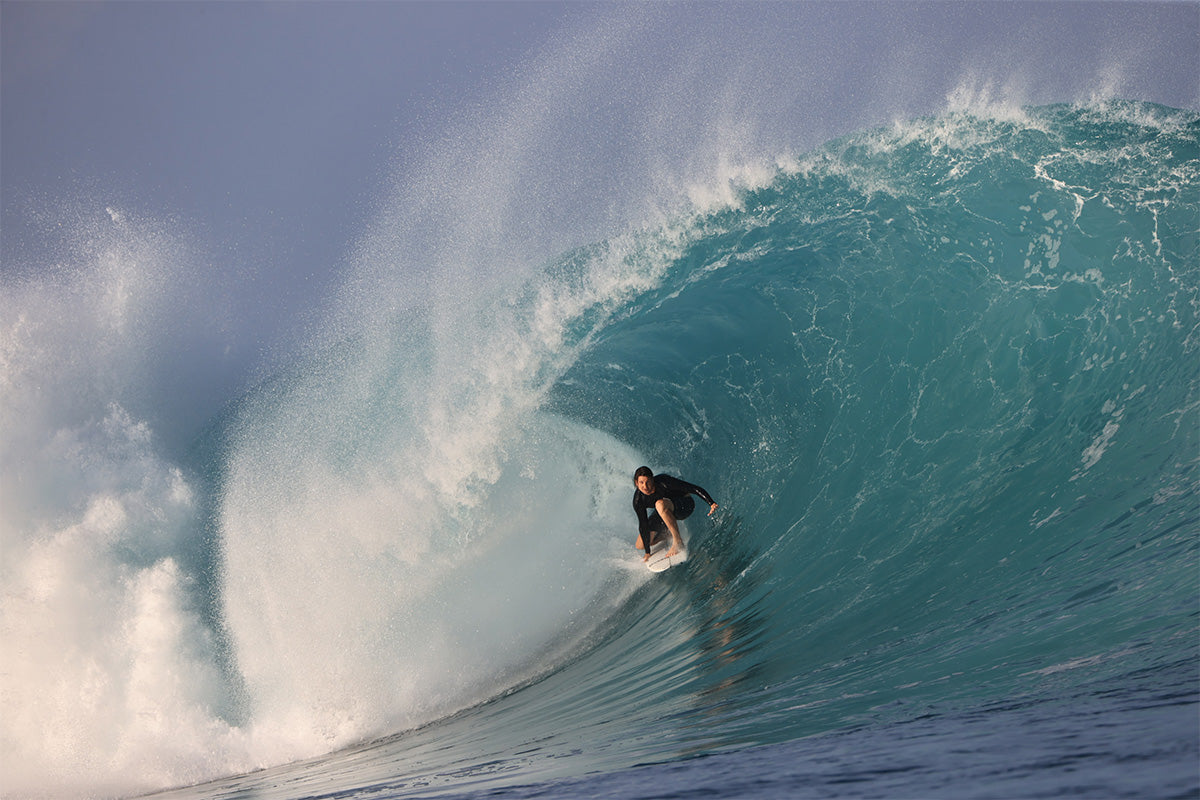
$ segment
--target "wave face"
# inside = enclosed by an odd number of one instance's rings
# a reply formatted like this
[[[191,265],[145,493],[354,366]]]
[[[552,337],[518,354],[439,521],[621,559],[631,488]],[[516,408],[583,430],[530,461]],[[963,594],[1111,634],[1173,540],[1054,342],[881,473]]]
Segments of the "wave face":
[[[8,659],[24,690],[4,690],[5,748],[31,763],[29,783],[117,791],[173,785],[309,758],[306,763],[226,781],[220,791],[280,797],[385,786],[410,794],[528,784],[979,709],[1016,698],[1078,696],[1133,679],[1195,698],[1200,388],[1200,122],[1194,113],[1112,101],[1091,107],[1049,106],[984,117],[963,112],[843,137],[802,158],[787,159],[721,204],[565,254],[531,275],[429,286],[422,301],[354,288],[310,355],[274,376],[215,423],[185,469],[155,457],[145,425],[114,400],[58,435],[43,462],[106,465],[107,483],[78,490],[89,502],[11,517],[5,530],[5,640],[31,644],[50,624],[75,621],[54,646],[69,655],[44,675],[22,656]],[[631,472],[643,462],[705,486],[722,505],[713,519],[691,518],[688,567],[651,579],[632,552]],[[4,334],[29,374],[28,320]],[[45,701],[57,709],[53,730],[34,736],[21,720],[45,719]],[[5,450],[15,440],[17,405],[5,401]],[[1200,737],[1187,710],[1184,737]]]

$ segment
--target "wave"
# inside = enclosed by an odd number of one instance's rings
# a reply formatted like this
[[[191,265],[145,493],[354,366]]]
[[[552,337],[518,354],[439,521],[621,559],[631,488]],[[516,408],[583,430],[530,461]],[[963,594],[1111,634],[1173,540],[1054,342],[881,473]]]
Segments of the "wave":
[[[280,369],[217,418],[188,456],[169,458],[154,427],[147,377],[172,373],[145,351],[179,300],[142,287],[167,263],[166,287],[180,264],[169,235],[130,255],[145,227],[114,222],[109,247],[75,254],[86,277],[7,285],[3,307],[4,629],[3,748],[18,769],[5,792],[126,792],[189,783],[311,757],[415,728],[388,751],[387,769],[449,776],[457,759],[506,751],[548,729],[575,746],[554,762],[561,775],[811,736],[938,707],[966,709],[1016,695],[1194,662],[1197,494],[1200,122],[1192,112],[1112,101],[981,113],[967,109],[840,138],[802,157],[785,156],[660,219],[532,264],[505,253],[482,269],[418,269],[381,228],[363,241],[358,271],[304,355]],[[717,518],[689,520],[692,556],[684,573],[652,582],[632,555],[631,472],[642,462],[704,485],[723,506]],[[428,737],[461,743],[438,755]]]

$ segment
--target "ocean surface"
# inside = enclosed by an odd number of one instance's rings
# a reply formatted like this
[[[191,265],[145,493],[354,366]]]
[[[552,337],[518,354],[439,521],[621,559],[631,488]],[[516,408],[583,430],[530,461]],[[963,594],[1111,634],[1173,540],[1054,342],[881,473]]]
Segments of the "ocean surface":
[[[965,109],[854,133],[741,178],[728,192],[511,272],[433,279],[412,295],[390,294],[368,279],[349,282],[309,342],[214,417],[182,457],[165,456],[152,422],[127,400],[146,379],[131,354],[155,348],[162,319],[138,312],[138,288],[155,278],[152,239],[100,251],[86,281],[8,284],[1,304],[4,680],[0,702],[6,796],[156,796],[177,798],[594,797],[1198,797],[1200,782],[1200,116],[1189,111],[1118,100],[976,113]],[[654,577],[633,550],[632,471],[643,463],[705,486],[721,508],[688,519],[689,563]]]

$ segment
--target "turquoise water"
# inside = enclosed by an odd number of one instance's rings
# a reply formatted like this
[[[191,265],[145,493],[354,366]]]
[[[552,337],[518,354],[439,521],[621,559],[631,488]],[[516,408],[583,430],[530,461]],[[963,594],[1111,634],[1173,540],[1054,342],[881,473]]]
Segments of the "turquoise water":
[[[983,117],[961,112],[853,134],[778,164],[721,201],[623,232],[515,275],[431,282],[412,295],[385,293],[370,275],[349,289],[308,353],[232,406],[193,454],[195,541],[165,567],[144,553],[113,568],[178,614],[161,658],[189,679],[147,691],[173,692],[175,748],[158,748],[146,789],[232,776],[184,793],[190,796],[672,796],[645,786],[646,774],[667,775],[677,796],[865,796],[1194,795],[1198,788],[1198,463],[1200,459],[1200,118],[1191,112],[1117,101],[1089,106],[1046,106]],[[643,462],[706,487],[722,507],[688,520],[689,563],[652,578],[633,553],[632,471]]]

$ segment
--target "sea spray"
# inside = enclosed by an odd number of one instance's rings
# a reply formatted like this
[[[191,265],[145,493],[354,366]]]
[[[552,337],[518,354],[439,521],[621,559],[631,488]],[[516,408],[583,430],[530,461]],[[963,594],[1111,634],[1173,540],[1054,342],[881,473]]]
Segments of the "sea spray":
[[[617,241],[571,255],[572,268],[555,267],[498,293],[484,283],[471,295],[459,289],[445,314],[406,315],[405,325],[380,336],[380,318],[366,313],[343,340],[327,342],[247,403],[237,426],[225,479],[221,514],[225,616],[256,722],[296,737],[298,752],[314,752],[430,722],[546,673],[577,649],[645,576],[618,568],[616,552],[622,552],[630,466],[641,457],[620,440],[540,410],[547,392],[584,349],[615,306],[653,284],[677,251],[673,238],[639,233],[632,248]]]
[[[221,672],[216,633],[204,611],[208,587],[198,582],[201,484],[169,451],[154,425],[176,425],[178,435],[194,422],[196,396],[171,397],[170,389],[188,385],[188,371],[210,372],[221,358],[202,342],[219,343],[219,332],[193,311],[195,251],[166,225],[129,217],[111,208],[77,218],[62,242],[59,265],[34,279],[13,268],[0,293],[0,544],[3,550],[0,625],[4,646],[0,709],[5,794],[130,791],[212,775],[213,763],[240,770],[256,762],[228,757],[230,702]],[[204,763],[196,759],[197,748],[213,753]]]

